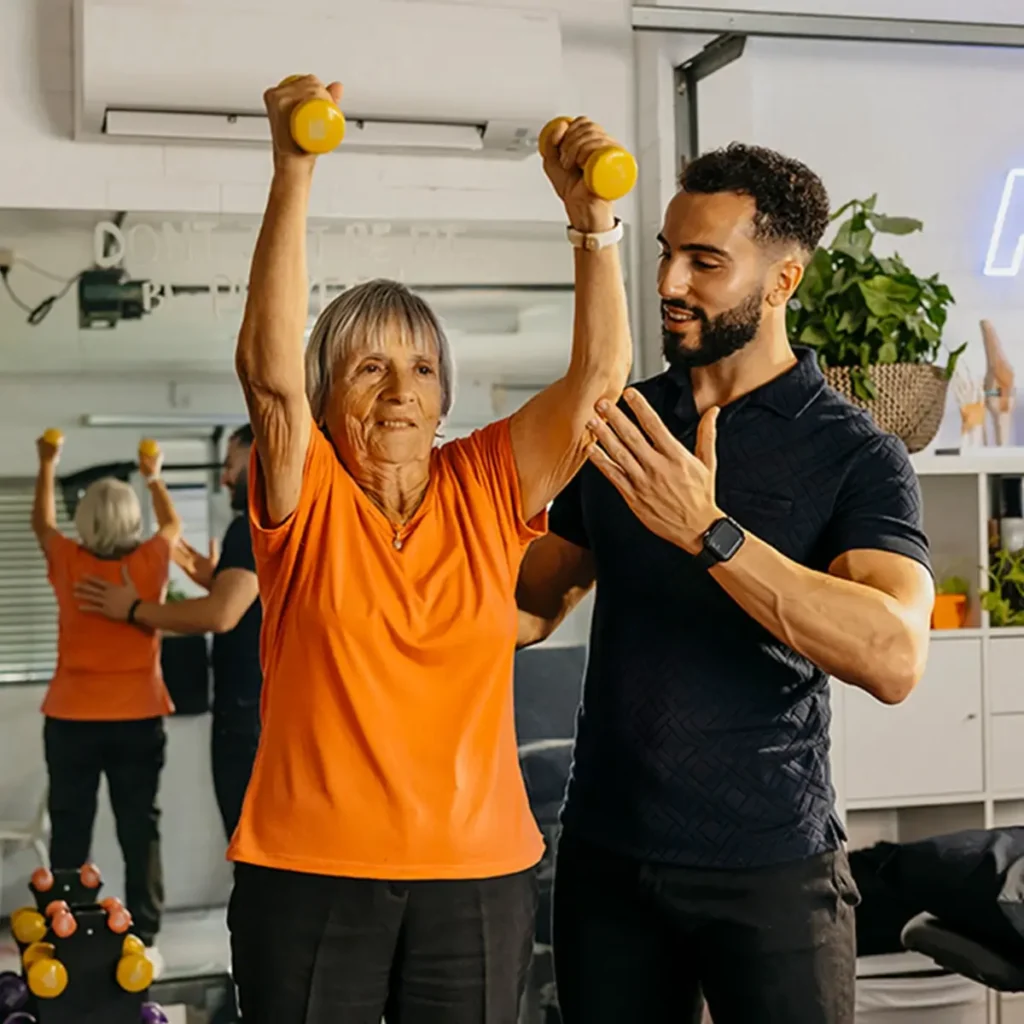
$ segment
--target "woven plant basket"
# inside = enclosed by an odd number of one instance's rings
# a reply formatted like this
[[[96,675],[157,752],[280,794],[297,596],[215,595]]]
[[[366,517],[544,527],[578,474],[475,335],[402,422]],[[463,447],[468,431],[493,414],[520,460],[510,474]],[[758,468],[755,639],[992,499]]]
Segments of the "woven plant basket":
[[[855,396],[848,367],[825,367],[824,373],[827,383],[857,406],[868,411],[882,430],[896,435],[904,442],[910,453],[921,451],[934,439],[943,418],[949,381],[942,370],[931,364],[899,363],[869,367],[869,374],[877,389],[877,398],[867,403]]]

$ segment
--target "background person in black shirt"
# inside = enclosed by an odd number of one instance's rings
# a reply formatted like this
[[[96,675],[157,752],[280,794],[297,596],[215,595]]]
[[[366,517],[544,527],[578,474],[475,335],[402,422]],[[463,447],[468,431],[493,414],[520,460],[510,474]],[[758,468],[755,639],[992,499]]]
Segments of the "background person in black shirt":
[[[260,736],[259,700],[262,683],[259,644],[262,613],[247,514],[247,469],[253,437],[249,424],[238,428],[229,438],[221,481],[230,493],[234,517],[225,534],[219,558],[213,542],[207,557],[181,540],[174,552],[175,561],[193,581],[209,592],[203,597],[164,604],[141,602],[130,580],[121,586],[94,581],[80,585],[78,592],[89,608],[116,619],[128,620],[145,627],[183,634],[214,633],[212,659],[214,692],[211,754],[214,788],[225,831],[229,839],[238,823]]]
[[[918,486],[904,446],[825,384],[812,349],[790,346],[784,314],[828,222],[829,202],[823,184],[807,167],[771,151],[736,144],[690,163],[663,220],[659,277],[667,371],[628,390],[619,407],[599,408],[590,460],[551,508],[549,533],[528,550],[520,575],[521,644],[545,638],[596,581],[595,611],[554,886],[554,938],[558,994],[565,1024],[700,1019],[702,990],[715,1024],[848,1024],[853,1021],[855,960],[853,908],[859,898],[850,874],[829,771],[829,675],[865,690],[884,703],[900,703],[919,681],[926,663],[933,589]]]

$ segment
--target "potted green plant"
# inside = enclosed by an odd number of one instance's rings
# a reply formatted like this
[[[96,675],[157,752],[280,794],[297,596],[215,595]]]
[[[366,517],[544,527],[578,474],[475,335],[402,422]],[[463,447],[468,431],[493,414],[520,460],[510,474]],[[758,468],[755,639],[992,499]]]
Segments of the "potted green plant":
[[[878,233],[903,236],[922,230],[923,223],[912,218],[887,216],[876,212],[877,195],[865,200],[851,200],[831,216],[832,223],[846,215],[830,245],[818,248],[786,313],[791,340],[814,348],[829,384],[857,404],[869,411],[881,428],[902,438],[911,452],[920,451],[933,440],[943,416],[949,379],[966,344],[950,352],[944,368],[937,365],[943,348],[942,337],[953,295],[937,276],[919,278],[897,254],[885,258],[872,251]]]
[[[981,595],[981,607],[988,612],[990,625],[997,628],[1024,625],[1024,550],[1012,552],[1000,547],[991,555],[988,573],[991,585]]]
[[[970,589],[968,581],[962,577],[952,575],[942,579],[937,587],[931,623],[933,629],[960,629],[966,624],[967,616],[968,596]]]

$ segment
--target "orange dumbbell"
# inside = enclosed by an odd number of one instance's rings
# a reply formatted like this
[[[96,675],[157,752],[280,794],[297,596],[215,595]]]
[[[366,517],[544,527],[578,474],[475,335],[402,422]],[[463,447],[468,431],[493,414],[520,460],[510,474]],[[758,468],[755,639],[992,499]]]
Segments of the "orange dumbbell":
[[[56,936],[63,939],[68,938],[77,931],[78,925],[76,920],[70,910],[61,910],[54,915],[51,921],[51,928]]]
[[[609,201],[621,199],[634,188],[638,175],[638,168],[634,156],[621,146],[609,145],[593,153],[587,160],[583,170],[585,183],[590,192],[597,197]],[[548,122],[541,131],[538,140],[538,147],[542,155],[547,151],[552,134],[562,125],[572,123],[569,117],[558,117]]]
[[[80,882],[86,889],[98,889],[102,881],[101,874],[97,866],[92,863],[87,863],[80,868],[79,873]]]
[[[54,882],[53,872],[43,866],[35,870],[31,877],[31,884],[33,889],[37,892],[41,893],[48,892],[53,888]]]
[[[322,98],[313,98],[299,103],[292,112],[290,122],[290,129],[293,140],[299,148],[308,153],[321,155],[332,151],[340,145],[345,135],[346,125],[344,115],[333,101]],[[281,81],[278,86],[284,86],[301,79],[302,75],[292,75]]]
[[[130,913],[122,907],[117,907],[108,911],[107,918],[107,924],[110,930],[117,934],[123,934],[128,931],[132,924],[132,918]]]

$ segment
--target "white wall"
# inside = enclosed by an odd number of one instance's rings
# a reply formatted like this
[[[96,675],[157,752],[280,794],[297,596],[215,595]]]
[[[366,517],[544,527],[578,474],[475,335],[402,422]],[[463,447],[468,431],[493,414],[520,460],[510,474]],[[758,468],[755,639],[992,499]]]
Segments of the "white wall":
[[[260,150],[169,146],[85,144],[72,142],[72,59],[71,0],[5,0],[0,6],[0,132],[5,161],[0,181],[0,206],[51,208],[258,212],[263,208],[269,169],[268,154]],[[501,216],[562,221],[560,207],[543,177],[538,160],[496,162],[459,158],[418,158],[337,153],[319,164],[312,211],[330,216],[483,219]],[[564,67],[562,101],[567,112],[587,112],[631,145],[633,140],[632,57],[627,0],[502,0],[502,6],[541,7],[558,11],[563,20]],[[295,0],[289,7],[300,21],[304,11],[353,8],[373,0]],[[232,11],[280,6],[277,0],[163,0],[168,8],[186,3],[218,4]],[[244,45],[244,21],[240,15],[239,45]]]
[[[1018,0],[978,0],[967,9],[961,0],[898,0],[897,4],[882,0],[740,0],[649,0],[650,5],[683,8],[697,8],[710,10],[792,14],[807,14],[855,17],[958,21],[1024,24],[1024,17]]]
[[[878,249],[895,248],[922,277],[937,272],[958,300],[951,309],[944,340],[951,349],[967,341],[966,364],[979,376],[985,371],[979,321],[987,317],[996,326],[1021,385],[1024,373],[1024,278],[985,277],[983,268],[1007,172],[1024,165],[1024,108],[1015,100],[1024,82],[1024,52],[951,47],[756,40],[744,58],[752,87],[753,140],[801,158],[821,174],[836,205],[877,192],[879,212],[916,217],[925,223],[921,233],[893,240],[879,238]],[[936,444],[956,443],[960,427],[951,395],[951,413]],[[1015,443],[1024,443],[1024,418],[1018,409]],[[815,75],[824,76],[820,88],[806,88]],[[1018,234],[1024,225],[1016,218]]]

